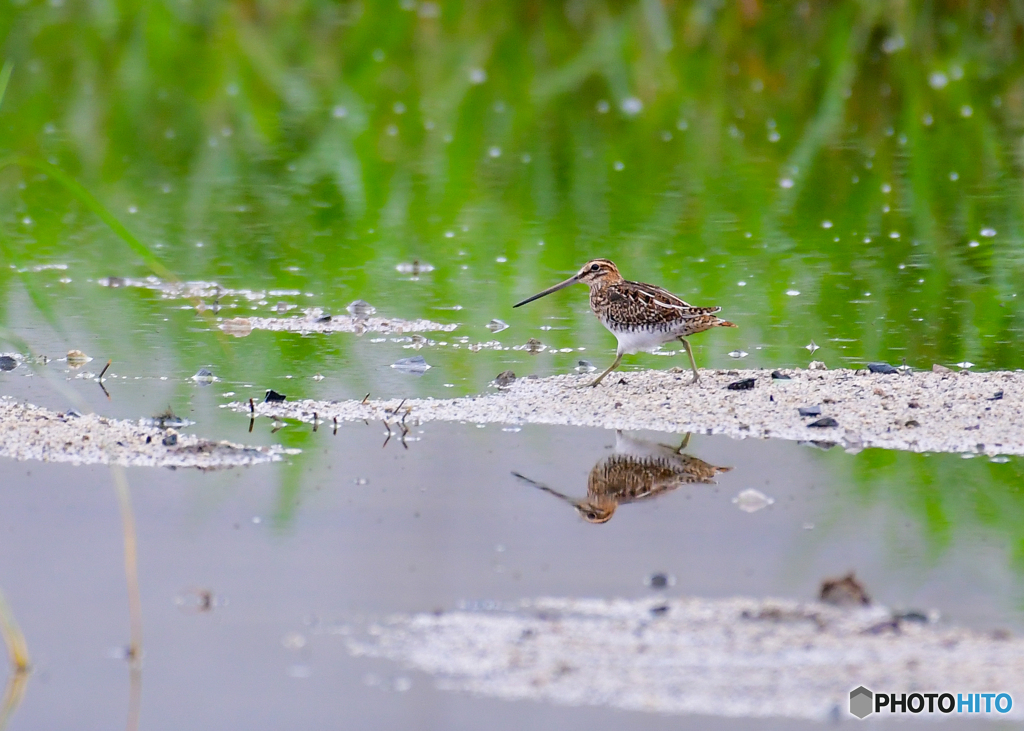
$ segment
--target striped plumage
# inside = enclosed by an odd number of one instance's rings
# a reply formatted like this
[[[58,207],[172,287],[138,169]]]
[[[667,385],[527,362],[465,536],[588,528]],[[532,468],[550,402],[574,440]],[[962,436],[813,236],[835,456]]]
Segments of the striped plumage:
[[[593,523],[604,523],[610,519],[619,505],[653,498],[688,484],[714,484],[716,475],[732,468],[714,466],[694,456],[681,453],[688,441],[689,434],[678,449],[647,441],[634,439],[617,432],[615,450],[613,454],[600,460],[589,473],[586,499],[574,499],[516,473],[517,477],[571,504],[586,521]]]
[[[733,323],[717,317],[720,307],[694,307],[661,287],[623,279],[614,263],[606,259],[595,259],[587,262],[575,276],[514,305],[517,307],[576,283],[586,284],[590,289],[590,308],[606,328],[616,336],[618,343],[617,356],[613,364],[590,385],[597,386],[604,377],[618,366],[623,355],[652,350],[670,341],[680,340],[690,358],[694,376],[692,384],[700,379],[687,337],[714,327],[736,327]]]

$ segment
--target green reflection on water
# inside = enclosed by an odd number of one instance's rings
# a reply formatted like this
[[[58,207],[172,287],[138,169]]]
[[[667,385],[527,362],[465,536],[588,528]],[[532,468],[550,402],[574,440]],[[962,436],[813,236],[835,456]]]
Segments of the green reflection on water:
[[[493,338],[483,325],[496,316],[514,325],[494,338],[512,346],[536,335],[552,348],[586,347],[585,353],[470,352],[429,346],[420,352],[437,367],[419,381],[395,379],[386,364],[411,353],[392,341],[372,349],[363,339],[259,333],[238,341],[212,333],[187,305],[141,289],[102,289],[95,279],[150,273],[89,210],[37,168],[0,171],[0,236],[10,267],[0,267],[0,322],[16,333],[22,288],[52,324],[72,320],[92,335],[88,350],[114,358],[126,372],[186,376],[211,363],[226,383],[285,388],[290,396],[361,397],[364,392],[451,394],[477,392],[499,371],[562,373],[583,356],[602,366],[611,359],[612,341],[588,313],[581,289],[512,312],[509,304],[554,282],[594,255],[617,259],[626,276],[665,285],[696,304],[720,304],[741,329],[695,339],[700,365],[726,367],[735,348],[751,353],[744,366],[805,365],[811,339],[823,348],[813,356],[835,366],[881,359],[920,367],[969,360],[983,368],[1021,368],[1019,283],[1024,271],[1020,131],[1024,118],[1024,71],[1018,39],[1024,19],[1015,7],[861,1],[856,3],[325,3],[78,3],[23,6],[0,15],[1,52],[15,67],[0,114],[3,152],[51,162],[78,179],[178,276],[256,290],[293,289],[314,297],[268,297],[260,315],[280,299],[337,313],[356,297],[368,300],[386,315],[457,322],[473,341]],[[956,511],[930,496],[929,461],[889,455],[888,475],[906,470],[923,492],[899,491],[939,546]],[[992,476],[979,489],[994,491],[991,515],[1019,515],[1014,482]],[[437,267],[415,282],[394,267],[416,259]],[[15,272],[47,261],[69,264],[66,283],[59,272]],[[278,512],[285,518],[300,479],[293,469]],[[636,356],[631,364],[667,368],[664,357]],[[322,388],[309,378],[317,371],[333,377]]]

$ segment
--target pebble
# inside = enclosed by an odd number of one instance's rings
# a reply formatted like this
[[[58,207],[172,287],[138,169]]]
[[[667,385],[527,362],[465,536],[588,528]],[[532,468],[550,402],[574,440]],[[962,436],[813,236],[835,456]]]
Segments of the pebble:
[[[413,375],[422,376],[431,366],[427,364],[423,356],[412,356],[414,357],[404,358],[397,361],[393,364],[390,367],[405,373]]]
[[[749,390],[754,388],[756,384],[756,378],[747,378],[730,383],[725,387],[729,390],[737,391],[742,390]]]
[[[349,314],[356,318],[363,319],[370,317],[376,313],[376,308],[360,298],[350,303],[346,309]]]
[[[499,387],[506,387],[512,384],[516,379],[515,373],[511,370],[506,370],[497,375],[493,382]]]
[[[815,421],[807,425],[808,427],[825,428],[830,428],[839,426],[838,422],[832,416],[826,416]]]
[[[822,583],[819,595],[820,601],[838,606],[852,606],[861,605],[866,606],[871,604],[871,600],[863,586],[856,578],[853,571],[840,578],[825,579]]]
[[[673,586],[675,583],[675,577],[662,572],[656,572],[647,577],[645,584],[650,588],[659,590]]]
[[[73,368],[78,368],[84,365],[93,359],[80,350],[73,349],[68,351],[66,358],[68,365]]]
[[[192,378],[196,383],[203,385],[207,385],[212,383],[217,380],[212,371],[205,368],[202,368],[194,374]]]
[[[755,489],[745,489],[730,501],[744,512],[751,513],[761,510],[771,505],[775,502],[774,498],[770,498],[763,493]]]

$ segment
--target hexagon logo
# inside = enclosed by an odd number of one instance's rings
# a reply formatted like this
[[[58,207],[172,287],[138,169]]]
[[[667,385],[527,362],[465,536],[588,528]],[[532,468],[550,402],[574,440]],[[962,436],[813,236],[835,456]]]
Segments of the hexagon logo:
[[[860,719],[864,719],[873,712],[873,692],[863,686],[860,686],[850,692],[850,703],[849,707],[850,713]]]

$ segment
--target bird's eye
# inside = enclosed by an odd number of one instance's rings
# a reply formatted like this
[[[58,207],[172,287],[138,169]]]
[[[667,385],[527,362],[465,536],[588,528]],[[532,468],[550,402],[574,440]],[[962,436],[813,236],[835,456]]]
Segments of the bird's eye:
[[[589,512],[588,511],[587,516],[590,520],[594,520],[597,519],[597,514],[593,512]]]
[[[600,269],[600,265],[595,263],[591,265],[590,270],[594,272],[598,271]]]

